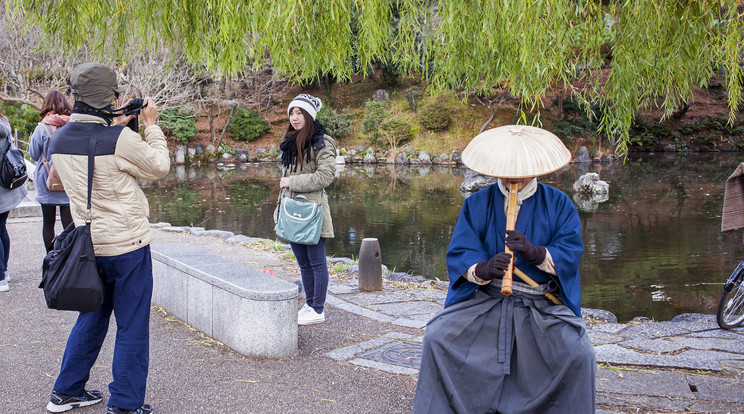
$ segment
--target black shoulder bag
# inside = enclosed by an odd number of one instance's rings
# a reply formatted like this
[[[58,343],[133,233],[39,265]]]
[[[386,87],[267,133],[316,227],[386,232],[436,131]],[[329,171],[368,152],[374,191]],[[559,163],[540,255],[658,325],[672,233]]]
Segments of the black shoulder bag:
[[[10,137],[8,137],[8,148],[4,151],[2,151],[2,158],[0,161],[0,186],[9,189],[15,189],[23,185],[27,179],[27,171],[24,158],[20,150],[13,148]]]
[[[42,280],[38,288],[43,288],[47,305],[50,309],[90,312],[97,310],[103,302],[104,294],[104,288],[96,262],[91,236],[91,200],[96,140],[105,127],[101,127],[99,132],[92,136],[89,143],[88,159],[87,217],[85,226],[77,227],[72,223],[59,235],[55,238],[53,250],[48,253],[44,259],[42,269]]]

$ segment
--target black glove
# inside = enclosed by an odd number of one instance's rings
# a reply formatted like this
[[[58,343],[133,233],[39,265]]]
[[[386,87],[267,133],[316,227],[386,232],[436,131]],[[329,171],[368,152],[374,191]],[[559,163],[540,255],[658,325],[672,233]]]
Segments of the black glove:
[[[541,246],[534,246],[519,230],[507,230],[506,245],[508,247],[513,251],[518,253],[526,260],[530,263],[536,266],[541,264],[544,262],[547,252],[546,248]]]
[[[505,274],[504,270],[508,267],[511,260],[512,255],[506,252],[502,252],[495,255],[490,259],[486,261],[477,262],[474,273],[476,277],[485,281],[489,281],[495,278],[501,278]]]

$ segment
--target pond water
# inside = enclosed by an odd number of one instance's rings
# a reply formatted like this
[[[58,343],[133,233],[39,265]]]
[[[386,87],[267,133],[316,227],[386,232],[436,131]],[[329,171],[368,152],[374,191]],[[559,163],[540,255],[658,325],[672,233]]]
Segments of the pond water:
[[[672,154],[631,155],[625,163],[572,165],[539,180],[569,193],[574,181],[585,172],[595,172],[610,185],[609,199],[597,204],[574,199],[580,213],[585,249],[581,266],[583,307],[611,310],[622,323],[638,315],[665,321],[684,312],[714,313],[722,283],[742,257],[742,234],[727,235],[719,232],[725,180],[744,158],[744,154],[733,153],[680,155]],[[336,236],[326,244],[329,256],[357,257],[362,238],[375,237],[380,241],[383,263],[391,269],[446,280],[445,253],[464,198],[459,190],[466,169],[459,167],[414,168],[390,165],[376,166],[342,166],[328,192]],[[232,169],[174,166],[168,177],[142,186],[150,201],[151,221],[232,231],[237,234],[274,239],[272,213],[277,201],[280,170],[277,164],[244,164]]]

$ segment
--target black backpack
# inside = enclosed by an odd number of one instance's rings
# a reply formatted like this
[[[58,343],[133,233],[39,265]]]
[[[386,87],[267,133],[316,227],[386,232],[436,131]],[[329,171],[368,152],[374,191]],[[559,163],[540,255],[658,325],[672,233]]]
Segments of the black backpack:
[[[8,138],[8,145],[6,150],[2,152],[2,159],[0,162],[0,186],[9,189],[14,189],[23,185],[27,179],[27,172],[24,158],[21,151],[11,146],[10,138]]]

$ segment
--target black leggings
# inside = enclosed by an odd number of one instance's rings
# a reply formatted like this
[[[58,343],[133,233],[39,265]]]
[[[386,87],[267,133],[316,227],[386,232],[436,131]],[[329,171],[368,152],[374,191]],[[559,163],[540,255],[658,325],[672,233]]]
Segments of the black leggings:
[[[50,205],[41,205],[42,211],[43,223],[42,232],[44,244],[47,252],[51,251],[53,247],[53,242],[55,235],[56,209],[58,206]],[[63,228],[66,228],[72,221],[70,206],[59,206],[60,214],[61,221]]]
[[[9,211],[7,212],[0,213],[0,272],[5,272],[7,269],[8,259],[10,246],[10,242],[9,237],[6,226],[7,219],[9,215]]]

